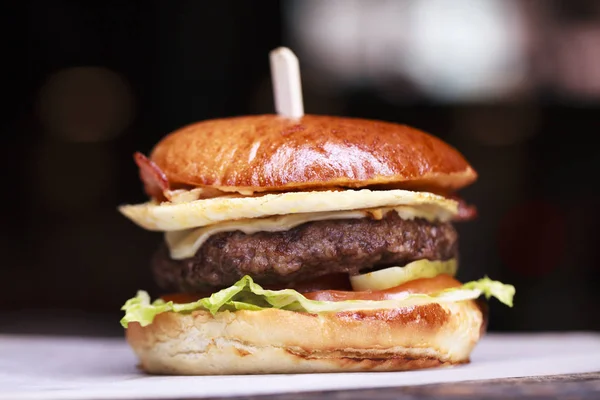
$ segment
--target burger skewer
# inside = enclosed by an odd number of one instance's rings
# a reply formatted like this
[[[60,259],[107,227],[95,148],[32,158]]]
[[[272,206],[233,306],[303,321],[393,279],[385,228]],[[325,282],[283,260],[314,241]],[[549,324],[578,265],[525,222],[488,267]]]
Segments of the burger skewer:
[[[304,114],[301,82],[298,58],[295,55],[289,48],[284,47],[280,47],[270,52],[270,62],[273,92],[276,112],[281,116],[292,118],[301,118]]]

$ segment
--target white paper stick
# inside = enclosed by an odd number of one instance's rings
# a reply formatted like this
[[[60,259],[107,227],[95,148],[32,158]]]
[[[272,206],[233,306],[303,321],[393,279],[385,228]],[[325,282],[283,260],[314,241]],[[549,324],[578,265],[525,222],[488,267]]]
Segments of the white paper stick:
[[[285,47],[280,47],[270,52],[270,61],[273,90],[276,111],[279,115],[291,118],[299,118],[303,116],[304,112],[300,74],[298,59],[290,49]]]

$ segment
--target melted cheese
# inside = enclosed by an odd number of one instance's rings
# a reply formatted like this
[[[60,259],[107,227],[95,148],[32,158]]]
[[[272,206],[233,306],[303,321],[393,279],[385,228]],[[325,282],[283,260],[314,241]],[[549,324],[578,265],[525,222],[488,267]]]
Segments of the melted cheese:
[[[247,197],[219,197],[193,200],[198,193],[175,193],[175,201],[158,204],[150,202],[142,204],[121,206],[119,210],[127,217],[145,229],[159,231],[177,231],[231,221],[261,218],[282,215],[361,210],[386,207],[411,206],[432,210],[440,220],[449,220],[457,213],[458,205],[456,201],[432,193],[401,190],[389,190],[375,191],[364,189],[356,190],[297,192],[290,192]]]
[[[212,235],[223,232],[241,231],[246,234],[253,234],[259,232],[277,232],[286,231],[305,223],[324,220],[345,219],[356,219],[370,217],[374,219],[381,219],[387,212],[394,211],[403,219],[425,218],[432,221],[440,218],[433,209],[425,207],[400,206],[396,207],[363,210],[294,214],[254,219],[249,219],[234,221],[229,221],[192,229],[177,231],[165,232],[165,239],[172,259],[184,259],[194,256],[198,250]]]

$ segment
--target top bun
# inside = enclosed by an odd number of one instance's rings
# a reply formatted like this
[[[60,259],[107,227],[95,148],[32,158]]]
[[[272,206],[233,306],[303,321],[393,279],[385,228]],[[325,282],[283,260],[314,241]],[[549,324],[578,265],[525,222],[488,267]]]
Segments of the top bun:
[[[306,115],[298,119],[290,119],[274,115],[261,115],[209,120],[189,125],[170,134],[157,144],[150,157],[166,175],[172,187],[189,185],[214,188],[225,191],[253,192],[334,188],[362,188],[366,187],[397,188],[438,192],[451,192],[475,182],[478,175],[458,151],[438,138],[408,126],[379,121],[329,116]]]

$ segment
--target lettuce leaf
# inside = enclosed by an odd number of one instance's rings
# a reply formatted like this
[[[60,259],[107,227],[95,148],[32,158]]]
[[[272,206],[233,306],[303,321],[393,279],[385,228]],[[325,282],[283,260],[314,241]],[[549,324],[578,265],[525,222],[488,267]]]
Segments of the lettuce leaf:
[[[120,320],[122,326],[126,328],[130,322],[137,322],[144,326],[151,324],[157,314],[171,311],[183,313],[198,310],[206,310],[213,314],[221,311],[250,310],[254,311],[270,308],[318,314],[316,313],[336,312],[354,310],[379,309],[405,307],[434,302],[443,303],[475,299],[484,294],[486,298],[495,297],[507,306],[512,307],[515,290],[513,286],[494,281],[486,277],[477,281],[468,282],[460,287],[447,289],[435,293],[427,294],[402,293],[393,299],[379,301],[353,300],[334,302],[310,300],[298,292],[292,289],[276,290],[267,290],[258,285],[249,276],[245,276],[230,287],[194,302],[178,304],[171,301],[167,302],[160,299],[151,302],[149,294],[143,291],[138,291],[136,297],[130,299],[122,306],[121,310],[125,311],[125,316]]]
[[[484,278],[477,281],[472,281],[464,284],[461,288],[479,290],[488,300],[492,297],[497,298],[500,302],[510,307],[513,307],[513,300],[516,290],[514,286],[495,281],[486,276]]]

